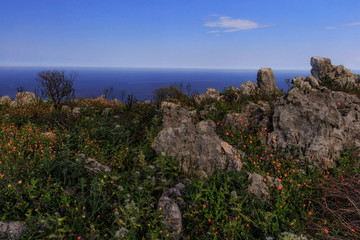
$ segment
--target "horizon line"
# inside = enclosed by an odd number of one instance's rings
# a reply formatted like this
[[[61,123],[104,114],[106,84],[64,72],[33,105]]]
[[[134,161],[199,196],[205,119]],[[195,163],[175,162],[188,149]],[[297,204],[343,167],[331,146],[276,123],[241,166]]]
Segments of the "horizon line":
[[[38,66],[34,65],[30,66],[8,65],[0,65],[0,68],[52,68],[54,69],[59,68],[63,69],[64,68],[77,68],[81,69],[82,68],[103,69],[132,69],[137,70],[135,69],[157,70],[236,70],[258,70],[261,68],[267,68],[270,66],[257,68],[255,67],[231,68],[222,68],[200,67],[120,67],[90,66],[42,66],[38,65]],[[277,67],[275,68],[269,67],[273,70],[297,70],[304,71],[312,69],[310,68],[297,68],[299,67],[290,68],[286,67],[282,68]],[[356,69],[356,70],[360,70],[360,69]]]

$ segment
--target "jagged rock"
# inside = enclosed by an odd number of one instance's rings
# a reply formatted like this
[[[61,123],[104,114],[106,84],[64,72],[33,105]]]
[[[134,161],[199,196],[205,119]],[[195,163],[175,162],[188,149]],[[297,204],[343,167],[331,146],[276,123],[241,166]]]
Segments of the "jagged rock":
[[[6,223],[4,222],[0,222],[0,239],[14,239],[18,237],[23,229],[25,225],[25,223],[21,222],[10,222]]]
[[[75,107],[72,112],[73,115],[76,116],[80,115],[81,113],[81,108],[79,107]]]
[[[240,96],[248,97],[249,96],[259,94],[260,90],[257,84],[253,82],[249,81],[246,82],[240,85],[238,92]]]
[[[109,102],[116,105],[121,105],[122,103],[122,102],[118,100],[118,99],[114,97],[114,98]]]
[[[100,96],[95,100],[101,100],[106,101],[106,97],[104,94]]]
[[[169,234],[170,239],[180,239],[182,234],[182,215],[179,206],[183,206],[185,203],[183,199],[185,191],[185,185],[179,182],[176,186],[163,193],[160,198],[158,205],[158,208],[164,218],[165,228],[165,235]]]
[[[91,173],[96,174],[98,174],[100,172],[111,172],[111,168],[102,164],[98,162],[94,159],[90,158],[88,158],[84,160],[87,165],[85,168]]]
[[[275,178],[268,176],[264,177],[256,173],[248,173],[248,179],[252,181],[248,187],[248,192],[253,195],[260,199],[260,200],[264,202],[269,199],[270,199],[270,195],[269,191],[268,186],[272,187],[276,187],[282,189],[283,187],[278,178],[273,179]]]
[[[278,90],[275,80],[275,78],[271,68],[260,68],[257,75],[257,84],[259,88],[264,94],[268,94]]]
[[[13,102],[11,102],[11,106],[15,107],[16,106],[22,106],[26,104],[35,103],[35,102],[40,100],[40,98],[33,93],[31,92],[18,92]]]
[[[265,138],[271,126],[271,117],[272,111],[270,106],[268,103],[262,102],[258,104],[252,103],[254,102],[249,102],[244,108],[241,113],[229,113],[224,117],[223,121],[224,127],[227,127],[235,129],[241,129],[245,128],[252,129],[259,128],[258,132],[261,140],[265,141]]]
[[[65,105],[63,105],[61,109],[63,112],[71,112],[71,108],[69,106]]]
[[[10,104],[11,102],[11,98],[8,96],[2,96],[0,99],[0,105],[6,104]]]
[[[163,120],[163,128],[153,142],[152,146],[156,153],[160,155],[166,153],[170,156],[175,157],[180,161],[180,165],[183,172],[188,173],[195,171],[204,171],[209,177],[215,169],[223,170],[236,169],[240,169],[242,165],[240,158],[241,153],[220,139],[215,132],[216,125],[212,120],[201,121],[194,125],[192,116],[197,112],[190,111],[185,108],[173,103],[162,102]]]
[[[354,74],[350,70],[345,68],[343,65],[335,66],[331,64],[331,60],[328,58],[316,57],[312,57],[310,62],[312,67],[311,72],[312,76],[318,79],[322,82],[331,80],[330,84],[334,87],[340,88],[345,87],[350,87],[355,86],[359,87],[360,75]]]
[[[279,148],[289,148],[294,145],[300,154],[309,160],[314,159],[314,164],[326,169],[335,166],[334,161],[345,148],[345,144],[350,143],[360,146],[360,142],[355,136],[359,133],[360,127],[360,99],[354,95],[352,95],[342,92],[334,92],[325,88],[321,91],[315,91],[305,92],[294,86],[286,95],[276,100],[274,104],[273,126],[274,130],[268,138],[268,142],[273,144]]]
[[[105,108],[102,113],[103,116],[109,116],[112,110],[111,108]]]
[[[200,104],[206,100],[207,99],[214,99],[218,101],[221,99],[220,92],[213,88],[207,88],[206,92],[203,94],[202,94],[195,96],[195,100],[196,104]]]
[[[44,132],[46,133],[42,133],[42,135],[48,138],[52,139],[56,138],[56,135],[54,133],[50,132]]]

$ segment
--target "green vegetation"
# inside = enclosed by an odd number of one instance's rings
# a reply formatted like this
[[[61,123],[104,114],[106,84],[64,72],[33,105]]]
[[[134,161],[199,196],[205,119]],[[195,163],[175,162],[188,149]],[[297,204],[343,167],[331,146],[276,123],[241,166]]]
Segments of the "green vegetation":
[[[181,173],[179,165],[174,159],[156,155],[150,145],[161,129],[161,112],[156,104],[145,104],[136,102],[133,96],[129,96],[125,104],[109,102],[103,99],[81,99],[65,102],[68,106],[82,108],[81,114],[75,115],[60,108],[51,108],[51,102],[12,107],[6,104],[0,107],[0,221],[23,221],[27,226],[18,239],[168,239],[163,226],[163,218],[157,208],[161,194],[181,181],[186,185],[185,203],[179,207],[183,215],[183,239],[264,239],[268,237],[290,239],[285,232],[304,235],[311,239],[359,239],[360,228],[358,211],[360,198],[358,149],[353,149],[343,153],[336,169],[329,171],[320,171],[309,163],[298,160],[289,153],[281,152],[271,146],[263,146],[259,129],[250,129],[244,125],[242,129],[227,129],[222,126],[222,118],[228,112],[240,112],[248,100],[272,102],[276,96],[255,96],[245,99],[237,99],[230,87],[222,93],[223,99],[219,101],[209,100],[199,105],[188,95],[173,87],[155,91],[160,101],[169,96],[181,104],[194,107],[198,113],[212,103],[214,108],[198,119],[211,119],[218,124],[217,132],[223,139],[246,153],[242,171],[218,172],[206,179],[198,175],[186,175]],[[277,179],[281,184],[268,189],[269,200],[264,202],[249,194],[247,189],[250,182],[244,170],[261,174],[266,182],[267,175]],[[112,172],[102,172],[96,175],[87,172],[83,159],[90,157],[111,168]],[[111,109],[103,115],[105,108]]]

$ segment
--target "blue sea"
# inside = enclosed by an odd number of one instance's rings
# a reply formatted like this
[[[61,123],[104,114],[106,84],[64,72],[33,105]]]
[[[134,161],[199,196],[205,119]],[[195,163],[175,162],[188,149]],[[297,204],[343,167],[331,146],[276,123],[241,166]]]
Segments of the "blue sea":
[[[183,84],[183,91],[186,92],[185,87],[187,84],[191,84],[191,91],[195,90],[199,93],[204,93],[207,88],[214,88],[221,91],[230,86],[239,87],[243,82],[252,81],[256,83],[257,73],[258,70],[238,70],[194,69],[136,69],[108,68],[55,68],[58,70],[63,70],[67,73],[73,72],[77,72],[78,76],[74,83],[75,93],[77,97],[81,96],[86,98],[92,96],[97,97],[104,93],[105,89],[113,87],[113,96],[120,100],[122,93],[130,94],[134,94],[137,99],[142,101],[153,98],[153,90],[157,88],[173,85]],[[0,67],[0,94],[3,96],[8,95],[13,99],[17,92],[17,88],[22,87],[27,91],[34,91],[38,84],[35,79],[37,73],[43,70],[51,70],[54,68],[30,67]],[[286,79],[291,79],[298,76],[305,76],[310,75],[310,69],[306,70],[273,70],[278,87],[287,92],[288,86],[285,82]]]

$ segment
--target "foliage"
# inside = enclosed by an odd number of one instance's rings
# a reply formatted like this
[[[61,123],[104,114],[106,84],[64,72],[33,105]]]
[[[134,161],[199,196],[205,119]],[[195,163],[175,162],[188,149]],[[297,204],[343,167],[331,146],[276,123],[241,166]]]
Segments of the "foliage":
[[[187,95],[174,90],[178,96],[177,101],[181,104],[194,106],[199,119],[213,119],[217,124],[217,134],[224,140],[245,153],[241,171],[215,172],[210,178],[203,178],[200,174],[188,175],[181,173],[178,160],[165,156],[157,156],[151,146],[161,127],[161,112],[158,105],[138,103],[131,94],[125,104],[110,102],[104,99],[79,99],[69,102],[69,106],[82,108],[81,114],[77,115],[51,108],[51,102],[19,107],[4,105],[0,109],[0,221],[22,221],[27,224],[18,239],[167,239],[163,224],[163,218],[157,208],[158,201],[164,192],[180,182],[186,185],[184,204],[179,206],[183,217],[183,239],[264,239],[269,238],[282,239],[286,235],[302,233],[311,238],[322,239],[359,239],[359,215],[356,211],[359,207],[359,149],[347,150],[338,161],[338,168],[323,172],[289,152],[282,152],[270,145],[264,145],[262,140],[268,132],[256,127],[251,129],[243,123],[239,129],[224,127],[221,121],[226,113],[241,111],[248,101],[272,103],[280,93],[267,96],[261,95],[239,98],[230,88],[224,90],[221,101],[208,100],[198,105]],[[247,192],[250,182],[246,171],[262,175],[268,190],[268,200],[264,202]],[[84,160],[90,157],[111,168],[111,172],[90,173]],[[275,180],[276,184],[270,185],[270,177]],[[167,89],[161,96],[167,95]]]
[[[73,83],[77,77],[78,73],[70,73],[67,78],[64,71],[52,70],[48,70],[46,71],[42,71],[37,74],[36,82],[40,83],[38,87],[42,96],[42,97],[49,98],[53,103],[56,109],[62,101],[69,99],[74,98],[74,94],[75,90],[73,87]]]

